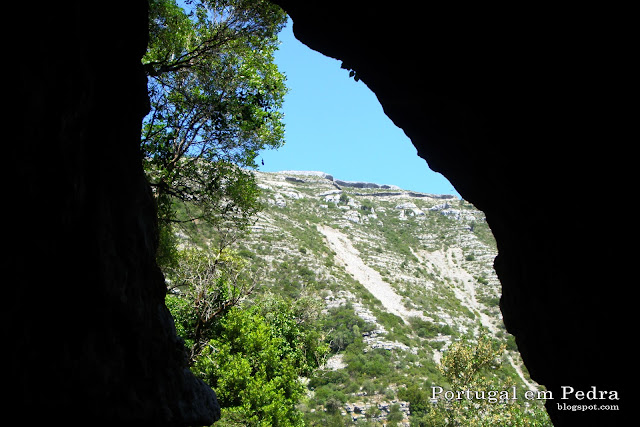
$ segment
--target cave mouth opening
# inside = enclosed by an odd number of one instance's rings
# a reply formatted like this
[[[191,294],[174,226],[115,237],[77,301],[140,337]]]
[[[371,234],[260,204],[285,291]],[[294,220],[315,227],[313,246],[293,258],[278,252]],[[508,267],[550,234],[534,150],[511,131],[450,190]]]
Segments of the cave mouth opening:
[[[280,36],[282,43],[276,57],[276,61],[292,86],[284,105],[287,134],[285,145],[280,149],[261,153],[264,163],[260,171],[271,172],[294,171],[323,171],[337,178],[353,182],[398,185],[402,189],[439,196],[448,195],[452,197],[445,205],[449,212],[438,212],[456,221],[455,248],[438,253],[440,263],[434,268],[458,270],[459,277],[455,278],[462,291],[457,294],[460,303],[494,337],[507,345],[504,362],[519,379],[524,389],[538,392],[542,387],[531,379],[522,360],[514,338],[506,331],[500,310],[501,285],[493,267],[493,257],[498,254],[495,240],[482,211],[463,199],[446,177],[430,169],[425,160],[418,156],[410,139],[385,113],[376,96],[356,74],[339,61],[315,51],[296,39],[292,29],[293,22],[290,18]],[[434,248],[416,247],[410,250],[422,266],[431,263],[428,253]],[[493,252],[483,254],[468,244],[470,238],[477,241],[482,240]],[[463,269],[485,257],[485,271],[472,273]],[[393,175],[375,174],[382,169],[389,169],[403,172],[395,183]],[[442,353],[436,350],[435,356],[438,361]],[[428,255],[424,258],[416,254],[421,251]],[[416,308],[412,303],[408,313]],[[402,212],[412,215],[409,209]]]
[[[287,77],[291,92],[285,100],[286,143],[281,149],[259,153],[263,167],[257,169],[264,172],[297,171],[321,171],[348,182],[365,182],[395,186],[404,190],[415,191],[421,200],[427,193],[433,197],[433,214],[447,218],[451,226],[448,231],[451,244],[437,249],[428,246],[408,248],[407,257],[416,260],[415,270],[424,269],[423,280],[440,281],[450,289],[432,295],[443,304],[447,293],[451,303],[471,321],[455,322],[450,316],[431,313],[416,318],[439,325],[438,337],[442,337],[432,355],[437,362],[451,343],[466,333],[473,323],[480,323],[495,339],[505,343],[507,350],[505,362],[527,390],[537,390],[538,386],[528,377],[513,337],[506,332],[498,304],[501,295],[500,284],[491,263],[497,252],[493,237],[482,212],[463,199],[444,176],[432,171],[423,159],[416,154],[416,149],[404,131],[395,125],[385,113],[374,93],[353,73],[339,61],[318,53],[295,39],[290,19],[280,37],[287,37],[276,56],[276,61]],[[403,294],[411,299],[411,290],[397,278],[381,280],[400,301]],[[401,309],[398,317],[411,325],[407,312],[427,312],[426,308],[411,302]],[[395,212],[406,217],[421,218],[420,209],[408,206]],[[487,250],[472,249],[469,240],[483,241]],[[372,292],[372,296],[385,304],[384,293]],[[483,271],[465,269],[478,264],[483,264]],[[448,277],[435,278],[436,272],[450,272]],[[424,231],[417,229],[412,236],[416,240]],[[347,255],[353,255],[347,247],[340,250]],[[438,196],[452,195],[442,203]],[[380,271],[370,267],[372,275]],[[425,278],[431,272],[431,279]]]

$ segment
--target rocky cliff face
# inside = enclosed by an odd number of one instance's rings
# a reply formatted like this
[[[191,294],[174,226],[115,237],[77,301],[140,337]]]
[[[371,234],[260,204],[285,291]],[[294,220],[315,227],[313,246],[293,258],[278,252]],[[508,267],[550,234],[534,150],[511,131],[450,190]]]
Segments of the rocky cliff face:
[[[313,272],[315,291],[345,294],[353,292],[341,286],[346,275],[357,280],[382,306],[386,312],[394,314],[406,322],[414,316],[432,321],[447,319],[449,326],[463,333],[469,330],[477,331],[478,319],[486,320],[484,327],[496,331],[504,326],[496,302],[499,296],[499,283],[492,266],[496,253],[495,242],[487,226],[484,214],[468,203],[453,196],[418,193],[400,189],[381,191],[375,188],[363,190],[359,187],[334,190],[331,181],[302,173],[292,182],[288,172],[270,173],[255,172],[267,207],[260,215],[250,234],[239,242],[240,247],[252,251],[251,261],[265,270],[260,279],[276,293],[285,284],[277,268],[282,261]],[[304,280],[293,275],[291,285],[304,287]],[[450,297],[455,308],[436,302]],[[483,318],[479,312],[491,312],[490,318]],[[462,292],[451,291],[451,283]],[[428,295],[439,295],[432,301]]]

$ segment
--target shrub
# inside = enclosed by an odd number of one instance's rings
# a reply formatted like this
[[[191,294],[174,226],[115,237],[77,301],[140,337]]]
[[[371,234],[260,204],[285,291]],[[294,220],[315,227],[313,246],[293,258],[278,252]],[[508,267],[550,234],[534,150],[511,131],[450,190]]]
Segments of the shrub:
[[[328,349],[320,340],[310,308],[304,300],[293,302],[269,296],[248,307],[234,307],[216,324],[215,338],[211,339],[199,358],[195,362],[192,369],[195,374],[216,390],[219,403],[223,409],[223,419],[245,425],[302,425],[302,416],[296,406],[304,394],[304,388],[299,380],[299,376],[307,376],[321,364]]]
[[[394,422],[396,423],[401,421],[405,418],[404,417],[403,413],[401,412],[399,404],[395,404],[391,405],[387,419],[390,422]]]
[[[350,345],[354,343],[357,339],[362,340],[362,333],[373,330],[373,325],[367,323],[363,319],[356,315],[351,305],[347,305],[330,309],[324,318],[322,329],[328,332],[328,342],[332,351],[336,352],[344,350]]]

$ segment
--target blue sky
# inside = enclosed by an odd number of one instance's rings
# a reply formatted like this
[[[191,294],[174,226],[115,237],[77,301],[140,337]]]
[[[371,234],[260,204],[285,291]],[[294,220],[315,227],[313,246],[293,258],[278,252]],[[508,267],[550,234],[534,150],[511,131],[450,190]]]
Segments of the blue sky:
[[[265,150],[259,154],[266,164],[260,167],[260,171],[271,172],[286,170],[305,170],[326,172],[338,179],[349,181],[362,181],[396,185],[407,190],[438,194],[458,194],[450,183],[441,174],[431,171],[425,161],[417,156],[416,150],[402,130],[396,127],[384,113],[377,99],[364,83],[348,77],[348,71],[340,68],[340,62],[312,50],[293,37],[291,21],[280,34],[281,44],[276,56],[276,62],[279,68],[287,77],[288,94],[285,98],[283,110],[285,114],[286,144],[278,150]]]

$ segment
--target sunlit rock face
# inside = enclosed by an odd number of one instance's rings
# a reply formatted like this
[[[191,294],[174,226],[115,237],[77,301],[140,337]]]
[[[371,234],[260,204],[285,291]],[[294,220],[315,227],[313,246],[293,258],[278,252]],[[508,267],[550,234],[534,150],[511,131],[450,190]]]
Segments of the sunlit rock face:
[[[5,413],[27,425],[60,422],[66,425],[209,425],[220,415],[214,392],[187,370],[182,347],[164,303],[165,283],[155,262],[156,232],[153,200],[143,175],[139,147],[141,120],[148,110],[146,82],[140,63],[147,41],[147,1],[96,2],[51,2],[34,5],[8,6],[4,16],[11,20],[29,18],[14,28],[5,53],[12,63],[5,101],[10,111],[5,124],[5,211],[10,218],[5,224],[5,249],[3,276],[3,374]]]
[[[274,0],[292,16],[295,36],[314,50],[338,59],[375,93],[388,116],[403,129],[430,167],[446,176],[464,198],[483,210],[498,242],[499,254],[494,264],[503,286],[501,307],[508,330],[513,333],[532,377],[553,392],[554,398],[546,403],[555,425],[609,425],[628,410],[627,371],[634,368],[624,363],[625,351],[619,347],[629,342],[628,289],[632,276],[628,241],[635,241],[632,222],[621,218],[619,210],[604,207],[625,206],[633,191],[630,153],[632,77],[629,12],[605,8],[594,9],[512,5],[506,8],[442,6],[442,2],[403,2],[377,7],[362,1],[305,2]],[[620,401],[590,400],[575,393],[562,396],[569,386],[576,390],[616,390]],[[562,409],[574,404],[618,404],[621,411],[573,411]]]

